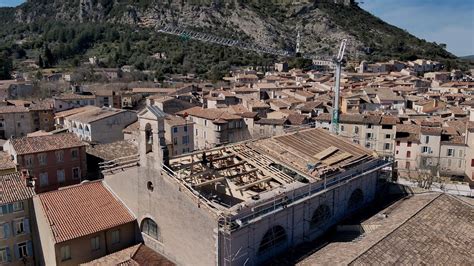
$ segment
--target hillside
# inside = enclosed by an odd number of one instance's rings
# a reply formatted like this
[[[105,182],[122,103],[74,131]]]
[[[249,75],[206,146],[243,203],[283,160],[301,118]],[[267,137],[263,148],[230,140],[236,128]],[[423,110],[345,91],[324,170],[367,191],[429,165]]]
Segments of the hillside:
[[[15,43],[26,52],[26,57],[38,58],[38,54],[44,53],[45,46],[52,51],[54,58],[48,58],[50,65],[66,61],[70,64],[85,56],[95,55],[103,59],[105,66],[112,67],[125,64],[134,64],[139,68],[155,70],[165,73],[170,72],[195,71],[200,74],[209,72],[212,67],[221,74],[228,66],[246,64],[263,65],[270,64],[275,57],[257,55],[228,48],[194,42],[175,37],[158,34],[154,31],[163,25],[173,25],[188,29],[243,41],[263,47],[270,47],[294,51],[297,32],[301,32],[301,46],[304,53],[320,56],[329,56],[335,53],[342,38],[349,39],[349,56],[375,60],[388,59],[392,58],[406,60],[421,57],[439,60],[454,59],[455,57],[436,44],[421,40],[396,27],[392,26],[373,16],[355,4],[346,5],[336,4],[332,1],[273,1],[281,4],[271,4],[267,1],[245,0],[213,1],[155,0],[31,0],[16,8],[0,9],[0,23],[7,25],[0,30],[0,49],[7,49],[10,55],[15,54]],[[157,62],[147,57],[158,52],[163,52],[169,55],[167,59]],[[296,63],[302,66],[308,63],[298,59]]]

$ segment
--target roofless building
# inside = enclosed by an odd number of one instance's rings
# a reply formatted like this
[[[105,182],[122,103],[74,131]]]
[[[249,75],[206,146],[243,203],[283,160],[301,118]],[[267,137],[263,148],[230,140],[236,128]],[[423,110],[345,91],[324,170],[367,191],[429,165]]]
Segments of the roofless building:
[[[248,141],[170,158],[162,144],[164,113],[154,107],[146,109],[139,114],[140,128],[139,150],[140,166],[117,167],[105,170],[105,182],[136,216],[146,245],[163,254],[176,263],[186,265],[257,265],[288,249],[306,241],[310,241],[323,234],[328,228],[373,200],[378,178],[388,163],[378,158],[370,151],[331,134],[322,129],[310,129],[276,137],[253,141]]]

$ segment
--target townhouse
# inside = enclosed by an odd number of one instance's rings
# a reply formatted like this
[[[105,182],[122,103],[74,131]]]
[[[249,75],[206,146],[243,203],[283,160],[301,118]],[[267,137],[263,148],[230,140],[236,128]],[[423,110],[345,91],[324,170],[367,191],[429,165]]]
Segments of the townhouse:
[[[230,143],[245,140],[248,135],[248,130],[243,118],[241,116],[229,113],[225,110],[217,109],[206,109],[199,107],[193,107],[179,112],[178,115],[184,116],[192,122],[194,122],[194,149],[200,149],[213,147],[227,143]]]
[[[32,225],[33,209],[32,198],[35,194],[33,180],[26,171],[20,172],[16,172],[8,174],[0,175],[0,191],[2,191],[2,195],[0,198],[0,265],[37,265],[33,248]]]
[[[165,128],[165,139],[169,149],[170,155],[175,156],[194,151],[194,122],[189,121],[181,117],[177,116],[172,116],[170,115],[165,118],[164,122]]]
[[[131,246],[138,242],[138,226],[135,218],[130,212],[109,190],[101,181],[93,181],[55,191],[39,194],[33,198],[33,202],[37,224],[38,240],[34,243],[38,248],[38,265],[77,265],[91,261]]]
[[[87,111],[82,112],[63,117],[64,121],[64,128],[68,129],[68,131],[74,133],[82,140],[94,143],[108,143],[123,140],[123,129],[137,120],[137,115],[136,111],[104,107],[100,108],[98,106],[93,108],[88,108]]]
[[[87,171],[85,145],[78,137],[71,133],[61,133],[63,134],[48,135],[33,137],[26,137],[11,139],[4,144],[4,150],[9,153],[12,158],[14,163],[17,164],[19,169],[27,171],[38,180],[35,183],[35,191],[39,193],[57,189],[66,186],[79,183],[85,178]]]

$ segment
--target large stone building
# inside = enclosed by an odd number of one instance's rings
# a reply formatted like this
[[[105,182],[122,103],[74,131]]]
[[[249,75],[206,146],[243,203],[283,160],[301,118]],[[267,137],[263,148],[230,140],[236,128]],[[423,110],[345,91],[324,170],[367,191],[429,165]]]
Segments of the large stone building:
[[[185,265],[257,265],[290,248],[320,236],[331,226],[374,199],[378,176],[387,163],[372,156],[371,151],[353,144],[342,138],[334,136],[321,129],[311,129],[272,138],[230,145],[194,153],[167,158],[164,137],[164,114],[158,114],[140,117],[140,136],[139,140],[140,166],[129,166],[113,174],[105,174],[105,182],[136,216],[140,226],[144,243],[149,247],[163,254],[175,263]]]

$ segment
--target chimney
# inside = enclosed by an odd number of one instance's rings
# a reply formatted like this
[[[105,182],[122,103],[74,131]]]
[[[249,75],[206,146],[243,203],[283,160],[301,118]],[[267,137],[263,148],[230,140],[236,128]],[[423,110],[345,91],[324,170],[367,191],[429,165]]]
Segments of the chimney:
[[[21,177],[25,180],[27,188],[28,187],[35,187],[35,178],[31,176],[28,170],[26,169],[22,169],[21,172]]]

